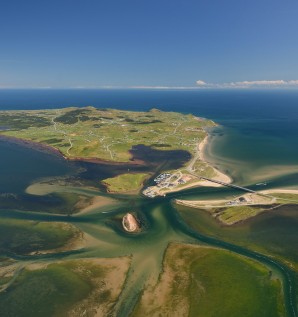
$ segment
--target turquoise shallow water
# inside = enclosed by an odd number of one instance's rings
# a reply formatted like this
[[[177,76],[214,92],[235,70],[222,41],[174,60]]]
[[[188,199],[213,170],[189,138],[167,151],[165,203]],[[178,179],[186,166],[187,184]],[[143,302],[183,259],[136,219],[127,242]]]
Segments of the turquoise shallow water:
[[[165,110],[188,112],[215,120],[221,125],[210,132],[211,140],[206,150],[208,160],[230,174],[237,184],[244,184],[257,189],[256,183],[267,181],[267,188],[298,185],[298,93],[291,91],[259,91],[255,92],[239,91],[208,91],[190,92],[168,91],[163,92],[147,91],[60,91],[43,93],[35,91],[0,91],[0,105],[2,109],[29,109],[61,107],[76,104],[81,106],[89,104],[102,107],[111,107],[136,110],[143,110],[155,107]],[[220,247],[261,261],[278,272],[284,281],[286,300],[289,316],[297,316],[295,292],[293,272],[277,260],[269,259],[270,252],[294,261],[298,258],[295,246],[297,242],[298,216],[296,205],[286,210],[258,217],[246,223],[230,229],[223,229],[206,214],[202,214],[200,220],[204,225],[199,231],[195,232],[185,224],[172,204],[171,198],[195,199],[199,197],[211,198],[237,194],[235,190],[225,188],[221,189],[199,188],[170,195],[165,199],[149,200],[139,196],[122,197],[118,206],[101,212],[72,217],[50,216],[39,213],[13,211],[7,208],[0,210],[0,217],[38,220],[71,222],[98,240],[99,247],[63,255],[35,256],[35,260],[50,258],[115,256],[133,254],[134,259],[130,285],[119,302],[119,310],[125,317],[151,274],[156,276],[160,270],[164,251],[169,241],[178,241],[207,244]],[[70,175],[78,177],[77,171],[82,165],[67,162],[54,154],[38,151],[16,144],[0,141],[0,190],[2,194],[18,194],[22,203],[25,187],[41,179],[48,179]],[[132,208],[141,214],[146,225],[146,230],[140,235],[130,235],[121,231],[115,220]],[[102,177],[107,172],[102,169],[84,165],[86,169],[90,168],[96,178]],[[245,243],[236,235],[237,231],[241,237],[250,242]],[[278,249],[285,249],[284,253],[278,253]],[[10,255],[18,259],[17,255]],[[25,261],[30,259],[21,257]],[[280,238],[274,239],[277,234]]]

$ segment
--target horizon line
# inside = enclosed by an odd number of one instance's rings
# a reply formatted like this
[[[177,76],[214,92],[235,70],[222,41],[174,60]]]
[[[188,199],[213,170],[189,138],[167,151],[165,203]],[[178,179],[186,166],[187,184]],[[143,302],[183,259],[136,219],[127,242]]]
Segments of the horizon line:
[[[74,90],[242,90],[240,89],[247,90],[294,90],[298,89],[298,84],[297,86],[279,85],[272,86],[272,85],[265,86],[265,85],[260,86],[256,85],[244,86],[246,85],[240,86],[212,85],[210,86],[67,86],[63,87],[43,86],[34,86],[30,87],[18,86],[0,86],[0,90],[61,90],[65,89]]]

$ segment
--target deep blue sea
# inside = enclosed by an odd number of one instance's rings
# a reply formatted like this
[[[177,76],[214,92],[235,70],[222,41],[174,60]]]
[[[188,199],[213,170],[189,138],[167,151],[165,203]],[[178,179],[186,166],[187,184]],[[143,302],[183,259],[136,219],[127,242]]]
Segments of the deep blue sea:
[[[231,175],[237,183],[250,184],[261,181],[270,181],[274,183],[274,179],[278,179],[279,184],[290,186],[298,184],[298,90],[164,90],[97,90],[75,89],[61,90],[47,89],[39,89],[37,90],[0,90],[0,110],[25,109],[58,108],[70,106],[76,106],[80,107],[90,105],[101,108],[113,108],[131,110],[148,110],[152,108],[156,108],[167,111],[175,111],[192,114],[212,119],[220,125],[211,134],[210,142],[206,152],[206,158]]]

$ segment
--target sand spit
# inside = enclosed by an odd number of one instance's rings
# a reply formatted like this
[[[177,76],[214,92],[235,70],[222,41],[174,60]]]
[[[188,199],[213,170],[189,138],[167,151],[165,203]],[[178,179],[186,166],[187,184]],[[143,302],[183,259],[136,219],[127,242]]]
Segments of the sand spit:
[[[209,209],[210,208],[218,208],[236,206],[246,206],[269,205],[273,205],[276,201],[276,197],[267,196],[264,192],[260,192],[255,194],[253,193],[248,193],[231,198],[224,199],[202,200],[183,200],[175,199],[175,203],[186,206],[197,208]],[[280,191],[277,192],[280,193]]]
[[[278,189],[271,189],[258,192],[261,194],[268,195],[277,193],[294,194],[298,194],[298,189],[282,189],[276,188]]]
[[[240,196],[225,199],[203,200],[175,200],[176,204],[198,209],[203,209],[207,211],[222,223],[226,225],[232,225],[254,217],[264,212],[272,211],[281,206],[287,204],[298,204],[298,189],[272,189],[258,192],[259,193],[247,193]],[[288,194],[289,196],[282,196],[282,194]],[[294,195],[294,197],[290,196]]]

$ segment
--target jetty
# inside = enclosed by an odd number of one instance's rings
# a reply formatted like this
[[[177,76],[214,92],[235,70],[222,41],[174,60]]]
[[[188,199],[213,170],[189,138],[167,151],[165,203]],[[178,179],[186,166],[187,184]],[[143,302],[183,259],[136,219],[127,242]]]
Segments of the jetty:
[[[199,177],[201,179],[206,180],[211,182],[220,184],[224,186],[238,189],[248,192],[253,193],[259,193],[255,191],[248,188],[232,184],[223,182],[221,181],[216,180],[204,177]],[[197,177],[195,174],[191,174]]]

